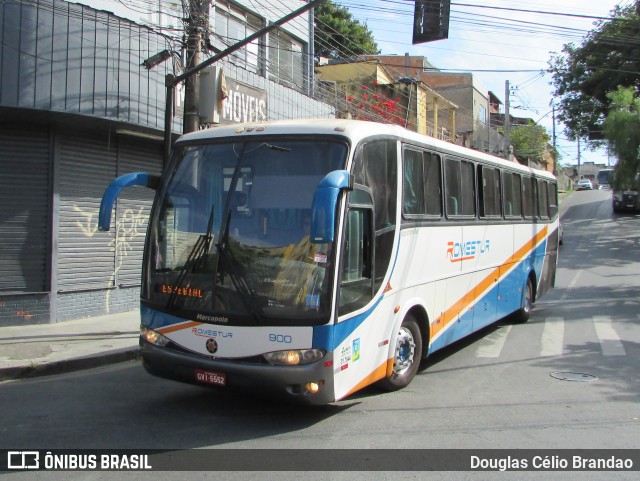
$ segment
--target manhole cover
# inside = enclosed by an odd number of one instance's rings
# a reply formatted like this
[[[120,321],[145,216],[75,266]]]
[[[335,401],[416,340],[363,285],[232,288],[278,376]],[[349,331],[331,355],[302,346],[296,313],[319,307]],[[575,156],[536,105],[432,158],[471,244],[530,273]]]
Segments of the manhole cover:
[[[569,381],[584,382],[588,382],[593,381],[598,379],[596,376],[588,374],[583,373],[569,372],[551,372],[551,377],[561,380]]]

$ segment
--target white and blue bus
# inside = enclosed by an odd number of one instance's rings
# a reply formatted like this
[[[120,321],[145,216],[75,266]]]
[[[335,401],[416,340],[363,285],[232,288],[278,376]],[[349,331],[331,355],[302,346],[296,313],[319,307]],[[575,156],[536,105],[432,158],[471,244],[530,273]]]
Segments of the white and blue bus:
[[[613,182],[613,177],[614,169],[602,169],[598,171],[597,178],[597,189],[607,189],[611,188],[612,180]]]
[[[112,206],[121,188],[140,184],[157,190],[146,237],[141,293],[141,357],[146,371],[161,377],[198,384],[280,394],[315,405],[337,401],[373,383],[389,391],[409,385],[424,357],[508,315],[519,321],[527,321],[534,301],[554,285],[558,247],[558,208],[556,180],[551,174],[441,141],[394,126],[360,121],[327,119],[268,122],[260,125],[224,126],[185,135],[175,143],[172,157],[162,179],[138,172],[116,178],[105,192],[100,214],[100,229],[109,229]]]

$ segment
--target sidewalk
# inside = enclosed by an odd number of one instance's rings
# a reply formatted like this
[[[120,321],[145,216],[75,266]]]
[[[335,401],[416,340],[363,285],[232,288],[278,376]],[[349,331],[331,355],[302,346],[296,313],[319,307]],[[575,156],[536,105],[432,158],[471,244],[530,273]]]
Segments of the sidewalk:
[[[90,368],[112,363],[135,359],[137,355],[140,319],[139,310],[51,324],[0,327],[0,381],[61,373]]]

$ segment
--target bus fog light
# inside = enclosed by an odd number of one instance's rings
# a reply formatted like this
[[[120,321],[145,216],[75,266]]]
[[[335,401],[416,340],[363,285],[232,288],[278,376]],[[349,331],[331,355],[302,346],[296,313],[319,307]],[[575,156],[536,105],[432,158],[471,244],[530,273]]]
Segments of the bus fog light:
[[[140,334],[143,339],[152,344],[160,346],[164,346],[169,343],[169,339],[163,335],[155,331],[142,326],[141,326],[140,330]]]
[[[263,356],[268,363],[272,365],[300,365],[313,363],[321,359],[324,355],[326,351],[319,349],[304,349],[302,350],[297,350],[277,351],[263,354]]]
[[[316,382],[310,382],[305,385],[306,391],[310,394],[316,394],[321,388],[324,383],[323,381],[318,381]]]

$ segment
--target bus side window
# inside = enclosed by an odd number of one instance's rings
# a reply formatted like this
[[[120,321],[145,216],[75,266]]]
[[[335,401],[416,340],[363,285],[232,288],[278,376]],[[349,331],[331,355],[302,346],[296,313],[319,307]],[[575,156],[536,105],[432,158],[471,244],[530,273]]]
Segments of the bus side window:
[[[536,200],[535,185],[534,179],[529,176],[523,176],[522,189],[522,204],[523,216],[528,219],[532,219],[536,218],[537,210]]]
[[[549,219],[549,214],[548,191],[548,183],[543,180],[538,180],[537,185],[538,216],[543,219]]]
[[[449,157],[445,162],[445,193],[447,201],[446,203],[447,211],[447,216],[453,216],[461,214],[458,208],[458,200],[461,193],[462,183],[460,169],[460,162]]]
[[[554,182],[550,182],[548,189],[548,196],[549,214],[550,218],[555,219],[558,213],[558,207],[557,184]]]
[[[375,229],[375,256],[373,269],[374,283],[375,290],[381,289],[384,278],[391,264],[391,260],[396,224],[397,171],[398,165],[397,144],[395,140],[385,139],[368,142],[359,147],[355,154],[353,171],[355,182],[369,188],[373,198],[374,216],[373,222]]]
[[[457,215],[459,214],[458,207],[458,200],[457,198],[453,196],[449,196],[448,198],[447,207],[447,212],[451,215]]]
[[[447,205],[447,216],[458,216],[456,215],[472,216],[476,215],[475,185],[474,164],[468,161],[449,158],[445,162],[445,182]]]
[[[522,200],[521,196],[522,184],[521,175],[514,173],[504,172],[503,177],[503,183],[505,207],[505,217],[516,217],[518,218],[522,216]]]
[[[403,151],[404,172],[403,181],[403,214],[409,218],[438,218],[442,216],[441,194],[442,190],[440,169],[440,158],[437,154],[408,147],[405,147]]]
[[[345,314],[365,306],[373,298],[372,260],[373,234],[373,211],[372,206],[350,206],[347,215],[344,238],[344,247],[342,259],[342,275],[339,292],[339,306],[338,311],[339,315]],[[353,194],[359,192],[354,190]]]

